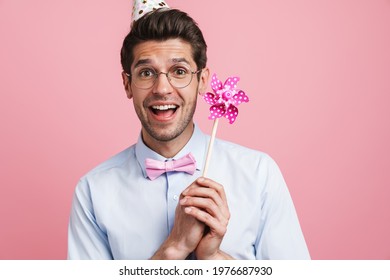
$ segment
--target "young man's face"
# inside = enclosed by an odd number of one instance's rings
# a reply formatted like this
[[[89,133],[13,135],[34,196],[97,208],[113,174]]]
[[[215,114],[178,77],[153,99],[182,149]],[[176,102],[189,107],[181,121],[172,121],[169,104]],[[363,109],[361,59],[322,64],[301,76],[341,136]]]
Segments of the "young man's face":
[[[176,142],[188,141],[193,131],[193,115],[196,107],[197,97],[197,93],[205,91],[209,73],[207,69],[203,69],[200,80],[197,79],[197,74],[192,74],[192,79],[188,86],[181,88],[175,88],[168,80],[166,75],[160,74],[154,84],[148,89],[142,89],[137,85],[134,84],[135,73],[149,75],[151,70],[158,73],[161,72],[167,73],[173,67],[180,70],[181,65],[194,72],[198,70],[195,62],[192,57],[192,48],[190,44],[179,39],[171,39],[164,41],[147,41],[136,46],[133,51],[134,55],[134,60],[131,68],[132,82],[124,76],[124,82],[126,91],[128,98],[133,98],[134,107],[142,126],[142,133],[143,139],[148,146],[154,143],[162,142],[166,143],[173,140]]]

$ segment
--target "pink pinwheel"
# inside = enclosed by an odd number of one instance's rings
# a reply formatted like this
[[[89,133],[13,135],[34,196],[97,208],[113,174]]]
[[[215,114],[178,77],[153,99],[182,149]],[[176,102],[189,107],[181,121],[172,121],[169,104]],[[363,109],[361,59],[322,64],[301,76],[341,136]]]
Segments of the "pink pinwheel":
[[[204,99],[207,103],[211,105],[209,119],[214,120],[214,122],[208,148],[202,176],[206,177],[209,165],[213,147],[213,144],[216,137],[219,120],[222,116],[228,119],[230,124],[233,124],[237,118],[238,112],[237,106],[244,102],[249,102],[248,96],[241,90],[237,89],[237,84],[240,79],[237,77],[230,77],[226,80],[224,84],[218,79],[216,73],[212,77],[211,86],[214,93],[209,92],[204,95]]]
[[[204,95],[204,98],[207,103],[211,105],[210,110],[210,114],[209,119],[214,120],[223,116],[228,119],[230,124],[233,124],[237,118],[238,114],[238,110],[237,106],[244,102],[249,102],[248,96],[241,90],[237,90],[237,84],[240,79],[237,77],[230,77],[226,80],[224,84],[218,79],[216,73],[212,77],[211,86],[214,92],[214,93],[209,92]]]

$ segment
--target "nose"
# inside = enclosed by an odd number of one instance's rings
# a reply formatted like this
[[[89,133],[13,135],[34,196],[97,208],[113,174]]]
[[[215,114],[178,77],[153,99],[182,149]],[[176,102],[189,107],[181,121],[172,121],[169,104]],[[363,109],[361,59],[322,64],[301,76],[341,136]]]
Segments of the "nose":
[[[157,76],[153,89],[153,93],[158,94],[168,94],[172,92],[173,90],[173,88],[169,81],[168,74],[163,72],[161,72],[157,74]]]

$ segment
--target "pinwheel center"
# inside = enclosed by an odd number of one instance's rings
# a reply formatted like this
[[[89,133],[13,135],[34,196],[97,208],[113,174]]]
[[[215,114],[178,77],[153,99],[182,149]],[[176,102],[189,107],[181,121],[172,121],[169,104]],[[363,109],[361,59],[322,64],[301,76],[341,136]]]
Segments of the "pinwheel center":
[[[222,95],[223,99],[225,100],[229,100],[233,97],[233,93],[229,90],[225,91],[224,91]]]

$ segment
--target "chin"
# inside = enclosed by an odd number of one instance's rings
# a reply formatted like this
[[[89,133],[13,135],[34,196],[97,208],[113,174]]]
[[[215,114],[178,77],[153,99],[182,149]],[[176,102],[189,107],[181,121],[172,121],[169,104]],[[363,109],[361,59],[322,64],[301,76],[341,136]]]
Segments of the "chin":
[[[145,126],[144,127],[147,133],[154,139],[161,142],[168,142],[174,140],[183,134],[189,126],[189,122],[182,122],[178,124],[163,125],[159,127]]]
[[[158,141],[163,142],[167,142],[173,140],[178,137],[181,133],[182,132],[172,129],[172,130],[167,128],[167,127],[156,128],[146,127],[144,125],[145,130],[149,135],[152,138]]]

